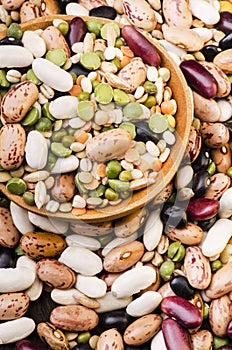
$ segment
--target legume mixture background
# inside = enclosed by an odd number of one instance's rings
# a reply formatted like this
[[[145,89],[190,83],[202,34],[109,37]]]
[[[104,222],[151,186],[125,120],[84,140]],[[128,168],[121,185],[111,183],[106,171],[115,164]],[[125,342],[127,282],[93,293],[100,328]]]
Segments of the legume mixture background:
[[[38,17],[53,14],[65,14],[104,17],[126,24],[130,24],[156,38],[180,67],[191,90],[194,107],[194,115],[186,155],[174,179],[159,196],[146,207],[122,219],[91,225],[61,222],[29,214],[1,195],[0,252],[0,343],[7,344],[16,336],[18,350],[63,349],[153,349],[182,349],[205,350],[216,349],[227,350],[232,349],[232,272],[232,249],[231,128],[232,106],[231,100],[232,58],[232,2],[212,0],[172,1],[119,0],[111,1],[85,0],[74,3],[67,1],[12,1],[1,1],[0,10],[0,29],[7,29],[8,37],[20,35],[19,24]],[[18,83],[21,78],[16,70],[5,76],[2,68],[0,74],[0,91],[4,90],[6,82]],[[170,115],[174,115],[176,104],[172,102],[167,108]],[[16,348],[14,343],[10,345],[1,345],[1,349],[10,350]],[[64,34],[67,29],[66,23],[56,24]],[[145,105],[148,97],[144,88],[138,98],[144,98]],[[46,98],[50,89],[40,92],[40,99]],[[174,123],[173,118],[169,117],[169,133]],[[174,136],[161,139],[163,146]],[[62,65],[62,58],[60,54],[54,58]],[[109,169],[117,172],[118,162]],[[8,243],[9,233],[14,242]],[[5,182],[4,176],[0,173],[1,182]],[[109,200],[115,194],[110,191]],[[26,201],[32,200],[29,194]],[[66,137],[67,145],[71,141]]]

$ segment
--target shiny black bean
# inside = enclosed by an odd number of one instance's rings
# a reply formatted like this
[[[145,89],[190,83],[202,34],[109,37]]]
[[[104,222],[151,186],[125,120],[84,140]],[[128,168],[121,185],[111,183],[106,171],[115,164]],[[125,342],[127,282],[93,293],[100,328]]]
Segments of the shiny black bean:
[[[207,220],[199,221],[197,221],[197,225],[202,228],[203,231],[207,231],[213,226],[217,219],[217,215]]]
[[[11,37],[6,37],[0,40],[0,45],[12,45],[23,46],[23,44],[21,40]]]
[[[175,227],[180,229],[186,227],[187,223],[187,216],[185,210],[187,210],[183,207],[181,207],[171,204],[173,203],[168,203],[166,202],[163,206],[163,207],[160,214],[161,220],[165,223],[166,227],[166,228],[171,227]]]
[[[94,8],[90,10],[89,15],[92,16],[97,17],[101,17],[110,19],[114,20],[117,14],[116,10],[112,7],[108,6],[100,6],[95,8]]]
[[[152,132],[149,128],[148,124],[145,122],[140,122],[136,123],[136,135],[135,140],[137,141],[141,141],[146,143],[146,142],[150,140],[154,142],[155,143],[157,143],[159,140],[158,136]]]
[[[225,33],[229,33],[227,32],[232,31],[232,13],[225,11],[224,11],[220,13],[220,19],[218,23],[216,24],[216,28],[224,32]]]
[[[125,345],[124,350],[149,350],[151,349],[150,344],[150,342],[145,342],[147,343],[140,345],[138,348],[137,346]]]
[[[205,193],[210,183],[210,175],[208,171],[206,170],[200,170],[200,171],[194,174],[192,182],[192,189],[195,195],[195,197],[199,197],[204,196]]]
[[[113,310],[115,311],[107,312],[105,313],[100,315],[100,322],[103,329],[105,329],[116,328],[119,332],[125,330],[125,329],[131,322],[131,317],[123,310]]]
[[[89,70],[86,69],[82,66],[80,64],[76,63],[77,64],[73,64],[69,70],[68,71],[68,72],[72,72],[76,74],[77,76],[82,75],[88,76],[87,75],[89,74]]]
[[[190,299],[192,299],[195,293],[194,289],[191,286],[188,281],[186,277],[182,276],[175,276],[170,282],[170,286],[176,295],[189,300]]]
[[[219,47],[223,50],[231,49],[232,47],[232,31],[230,32],[228,32],[219,42]]]
[[[10,249],[11,248],[0,247],[0,268],[6,268],[13,267],[14,263],[14,250]]]
[[[204,56],[206,61],[211,62],[212,62],[219,52],[221,52],[221,50],[218,46],[212,45],[206,45],[201,51]]]
[[[197,158],[192,164],[192,166],[194,170],[194,172],[197,172],[203,169],[205,169],[207,168],[209,164],[211,159],[210,158],[210,154],[209,149],[203,146]]]
[[[82,41],[87,31],[87,28],[85,23],[83,19],[79,17],[74,17],[70,22],[69,26],[70,28],[68,35],[68,39],[71,47],[74,43]]]
[[[232,338],[232,320],[231,320],[228,325],[227,328],[227,334],[229,338]]]

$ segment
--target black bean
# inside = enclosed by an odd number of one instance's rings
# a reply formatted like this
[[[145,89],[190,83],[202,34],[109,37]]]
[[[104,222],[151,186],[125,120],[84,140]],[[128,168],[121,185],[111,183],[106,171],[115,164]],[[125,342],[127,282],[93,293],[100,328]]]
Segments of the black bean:
[[[194,174],[192,182],[192,189],[196,197],[199,197],[204,196],[205,193],[210,183],[210,175],[208,171],[206,170],[200,170],[200,171]]]
[[[125,328],[129,325],[131,321],[131,317],[127,314],[125,310],[113,310],[115,311],[108,312],[101,314],[100,318],[100,322],[103,329],[105,329],[116,328],[119,332],[125,330]]]
[[[125,345],[124,350],[149,350],[151,349],[150,344],[150,342],[147,342],[143,344],[137,347],[138,346]]]
[[[195,292],[194,290],[189,283],[186,277],[182,276],[175,276],[170,282],[170,286],[176,295],[189,300],[190,299],[194,297]]]
[[[221,50],[218,46],[212,45],[206,45],[201,51],[204,56],[206,61],[211,62],[212,62],[219,52],[221,52]]]
[[[87,75],[89,74],[89,70],[86,69],[82,66],[80,64],[76,63],[77,64],[73,64],[69,70],[68,71],[68,72],[72,72],[76,74],[77,76],[82,75],[88,76]]]
[[[232,47],[232,31],[230,32],[228,32],[219,42],[219,47],[223,50],[231,49]]]
[[[205,169],[207,168],[209,164],[211,159],[210,158],[210,154],[209,149],[203,146],[197,158],[192,164],[192,166],[194,170],[194,172],[197,172],[203,169]]]
[[[217,219],[217,215],[211,218],[206,220],[198,221],[197,224],[203,231],[207,231],[213,226]]]
[[[152,132],[149,128],[148,124],[145,122],[139,122],[137,123],[136,124],[136,135],[135,140],[137,141],[141,141],[146,143],[146,142],[150,140],[155,143],[157,143],[159,140],[158,136]]]
[[[114,20],[117,14],[116,10],[112,7],[108,6],[100,6],[95,8],[94,8],[90,10],[89,15],[89,16],[100,17],[111,19]]]
[[[231,13],[227,11],[224,11],[220,13],[220,19],[216,26],[216,28],[224,32],[225,33],[229,33],[227,32],[232,31],[232,13]]]
[[[66,11],[66,7],[68,3],[73,2],[72,0],[58,0],[59,8],[60,6],[61,13],[65,14],[66,13],[65,9]]]
[[[23,44],[21,40],[11,37],[6,37],[0,40],[0,45],[12,45],[23,46]]]
[[[161,220],[165,223],[166,227],[166,228],[171,227],[175,227],[181,229],[181,228],[185,228],[187,224],[187,219],[186,210],[184,207],[180,207],[171,203],[166,202],[163,206],[163,207],[160,214]]]
[[[0,268],[8,268],[13,266],[14,264],[14,250],[10,249],[11,248],[0,247]]]

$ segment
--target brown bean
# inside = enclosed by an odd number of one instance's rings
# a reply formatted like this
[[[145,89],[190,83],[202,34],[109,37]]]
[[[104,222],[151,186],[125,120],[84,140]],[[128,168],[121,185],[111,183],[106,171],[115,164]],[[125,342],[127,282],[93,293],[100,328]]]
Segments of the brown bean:
[[[48,322],[42,322],[37,325],[37,332],[41,339],[52,349],[59,350],[57,349],[64,350],[69,350],[68,340],[67,339],[63,332],[55,327],[55,326]]]
[[[219,148],[213,149],[211,153],[212,157],[212,159],[216,165],[217,172],[225,174],[227,170],[231,167],[231,150],[229,144],[226,144]]]
[[[225,191],[229,188],[231,184],[231,180],[229,176],[225,174],[221,173],[217,173],[213,175],[212,175],[210,179],[210,184],[208,187],[204,196],[206,198],[217,200],[222,196]]]
[[[73,174],[63,174],[59,176],[57,176],[55,177],[55,181],[54,185],[51,190],[52,197],[57,201],[62,202],[70,201],[73,197],[75,193],[75,187],[74,178]]]
[[[176,229],[178,228],[172,227],[168,228],[165,233],[171,239],[175,241],[179,241],[184,244],[189,245],[195,245],[199,244],[202,240],[203,236],[203,231],[200,227],[195,224],[188,222],[185,228],[181,229]]]
[[[203,329],[192,335],[191,336],[192,343],[193,345],[193,350],[211,350],[212,348],[213,340],[213,336],[211,332],[205,329]]]

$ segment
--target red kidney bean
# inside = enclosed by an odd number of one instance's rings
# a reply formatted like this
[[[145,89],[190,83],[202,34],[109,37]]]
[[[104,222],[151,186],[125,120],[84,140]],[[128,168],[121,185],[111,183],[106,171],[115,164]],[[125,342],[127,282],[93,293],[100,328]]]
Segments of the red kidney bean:
[[[192,329],[193,329],[200,326],[202,322],[202,317],[197,307],[195,306],[187,300],[179,296],[168,296],[162,300],[160,307],[163,312],[170,317],[172,317],[176,318],[179,322],[180,323],[187,328]]]
[[[232,31],[232,13],[225,11],[224,11],[220,13],[220,19],[216,26],[217,28],[218,29],[224,32],[225,33],[229,33],[227,32]]]
[[[133,26],[129,25],[125,25],[122,29],[121,32],[122,37],[125,39],[128,45],[135,55],[140,56],[143,60],[146,63],[152,66],[159,66],[161,62],[161,58],[160,58],[159,54],[153,44],[146,39],[141,33],[136,30]]]
[[[116,10],[112,7],[108,6],[100,6],[95,8],[94,8],[90,10],[89,15],[89,16],[100,17],[111,19],[114,20],[117,14]]]
[[[216,96],[217,92],[217,83],[213,76],[204,68],[201,64],[194,60],[188,60],[180,63],[180,67],[184,75],[189,86],[195,91],[206,98],[213,98]]]
[[[170,286],[175,294],[185,299],[192,299],[194,296],[195,291],[194,290],[189,283],[187,278],[183,276],[175,276],[170,282]]]
[[[232,320],[231,320],[228,325],[227,328],[227,334],[229,338],[232,338]]]
[[[219,202],[216,200],[204,198],[196,198],[198,199],[191,200],[188,205],[187,209],[187,213],[190,219],[199,221],[203,220],[207,220],[214,217],[218,212],[219,208]]]
[[[191,350],[193,349],[189,334],[187,330],[183,327],[175,320],[170,318],[166,318],[163,322],[162,325],[162,329],[165,343],[167,350],[175,350],[179,349],[184,350]]]
[[[16,343],[16,350],[45,350],[45,348],[37,345],[32,342],[28,340],[21,340]]]
[[[68,35],[68,39],[71,47],[74,43],[82,41],[87,31],[86,25],[83,19],[79,17],[74,17],[70,22],[69,26],[70,28],[69,34]]]

